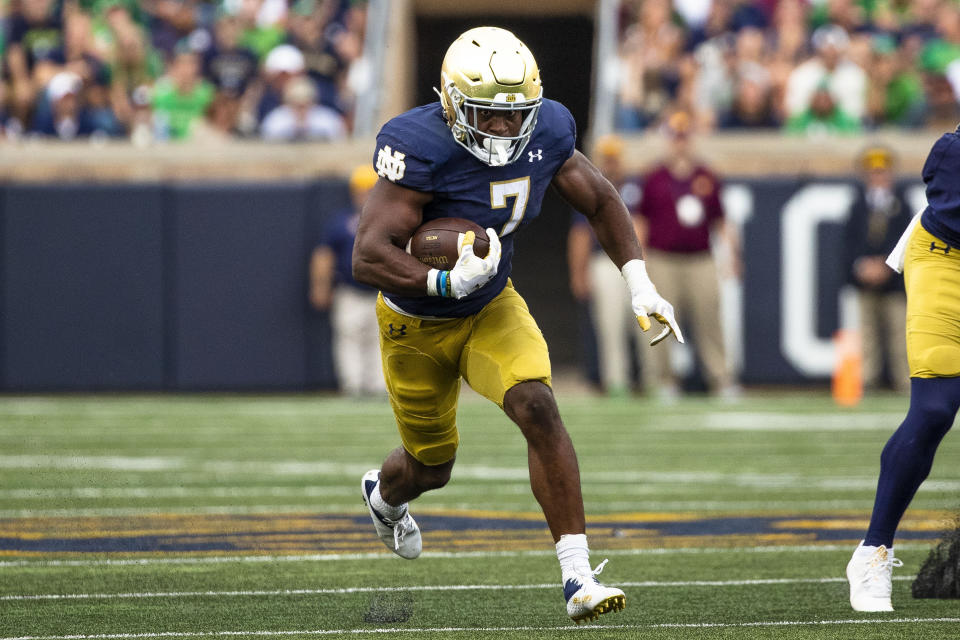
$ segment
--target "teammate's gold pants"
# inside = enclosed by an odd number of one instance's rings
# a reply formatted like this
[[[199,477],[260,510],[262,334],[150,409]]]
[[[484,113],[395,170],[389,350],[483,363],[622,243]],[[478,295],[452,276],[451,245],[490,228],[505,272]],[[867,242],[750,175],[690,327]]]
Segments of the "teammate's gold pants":
[[[960,250],[948,246],[918,224],[911,235],[904,259],[904,274],[907,297],[907,320],[906,331],[907,353],[911,377],[927,378],[960,376]]]

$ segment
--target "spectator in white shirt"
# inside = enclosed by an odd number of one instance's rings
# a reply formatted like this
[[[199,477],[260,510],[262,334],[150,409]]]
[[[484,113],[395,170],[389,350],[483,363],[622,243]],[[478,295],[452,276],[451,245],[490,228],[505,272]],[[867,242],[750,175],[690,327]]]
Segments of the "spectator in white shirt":
[[[824,25],[813,32],[812,39],[815,55],[795,68],[788,78],[785,99],[786,114],[788,118],[802,113],[808,109],[817,90],[825,86],[836,104],[845,112],[858,121],[862,121],[866,110],[867,76],[864,70],[845,56],[850,40],[845,30],[837,25]]]
[[[308,141],[326,141],[343,139],[346,135],[347,131],[344,119],[337,111],[329,107],[317,104],[317,91],[312,80],[305,76],[299,76],[290,80],[284,89],[284,103],[267,114],[261,126],[261,135],[266,141],[283,142]]]

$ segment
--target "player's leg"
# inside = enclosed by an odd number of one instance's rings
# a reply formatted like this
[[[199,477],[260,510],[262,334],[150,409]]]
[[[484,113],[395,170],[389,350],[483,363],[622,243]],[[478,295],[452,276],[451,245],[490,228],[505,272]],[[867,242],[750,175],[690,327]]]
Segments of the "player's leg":
[[[466,320],[424,321],[394,312],[380,299],[377,304],[384,377],[403,446],[389,453],[380,470],[367,471],[361,482],[361,490],[379,537],[394,552],[406,558],[417,558],[421,549],[420,531],[409,512],[408,502],[424,492],[444,486],[449,479],[459,440],[455,421],[459,384],[458,361],[463,342],[467,334]]]
[[[916,491],[929,473],[937,447],[952,425],[960,404],[960,267],[960,257],[931,251],[932,236],[921,227],[916,230],[906,257],[905,284],[908,295],[906,340],[911,379],[911,400],[906,418],[885,446],[881,458],[881,470],[874,510],[865,545],[891,547],[897,525]]]
[[[906,418],[885,445],[882,454],[879,480],[871,522],[863,545],[892,547],[896,529],[905,511],[921,484],[929,474],[937,448],[953,423],[960,405],[960,378],[912,378],[910,404]]]
[[[455,459],[436,465],[426,465],[416,459],[404,447],[398,447],[392,451],[382,463],[380,471],[380,494],[389,505],[401,505],[411,501],[428,491],[442,488],[449,480]]]
[[[505,412],[519,427],[527,442],[529,471],[531,487],[535,497],[542,508],[555,543],[565,534],[585,534],[585,520],[577,459],[572,442],[562,422],[551,388],[539,381],[524,381],[514,385],[505,393],[502,404]]]
[[[960,405],[960,298],[960,257],[931,251],[933,237],[919,225],[913,233],[905,257],[905,283],[907,294],[907,348],[911,379],[911,401],[906,418],[884,447],[875,503],[867,535],[847,565],[851,606],[858,611],[892,611],[890,597],[892,567],[897,566],[892,547],[896,529],[905,511],[920,485],[929,473],[937,447],[953,423]]]
[[[568,615],[577,622],[596,619],[602,614],[623,609],[626,598],[621,590],[600,584],[595,577],[603,565],[595,572],[590,566],[583,505],[577,459],[572,442],[563,424],[551,388],[539,381],[524,381],[512,386],[504,395],[503,406],[505,412],[520,428],[527,441],[529,474],[532,490],[543,511],[555,542],[567,606]]]
[[[571,440],[562,422],[550,385],[550,366],[546,344],[525,303],[512,287],[508,287],[476,316],[470,338],[464,348],[460,371],[474,389],[503,408],[507,415],[519,426],[527,441],[529,470],[532,490],[542,508],[554,539],[561,570],[568,615],[578,622],[596,618],[601,614],[622,609],[626,600],[621,590],[600,585],[590,567],[577,459]]]
[[[960,403],[960,262],[960,257],[931,251],[932,236],[921,227],[915,230],[906,258],[905,285],[908,294],[906,340],[911,380],[911,400],[906,418],[884,447],[874,512],[866,540],[867,545],[892,545],[895,531],[901,517],[920,484],[929,473],[937,447],[952,424]]]
[[[854,610],[870,612],[891,611],[892,568],[903,565],[895,558],[893,550],[894,535],[902,517],[920,486],[929,474],[938,445],[953,423],[960,405],[960,378],[916,378],[912,378],[910,407],[905,420],[887,442],[881,456],[881,466],[874,506],[869,527],[865,538],[855,551],[847,567],[847,575],[850,582],[850,602]]]

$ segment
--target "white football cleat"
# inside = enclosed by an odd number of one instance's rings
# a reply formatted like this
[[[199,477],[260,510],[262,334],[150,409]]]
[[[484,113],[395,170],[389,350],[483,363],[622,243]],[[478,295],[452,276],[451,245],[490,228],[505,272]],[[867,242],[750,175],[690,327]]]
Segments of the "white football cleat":
[[[595,576],[602,572],[607,560],[605,560],[591,573],[586,575],[582,574],[577,574],[567,579],[564,584],[564,594],[567,604],[567,614],[578,624],[585,621],[597,620],[600,615],[610,612],[623,610],[625,606],[625,595],[622,590],[605,586],[599,583]]]
[[[861,540],[846,568],[846,572],[850,587],[850,604],[855,611],[864,612],[886,612],[893,611],[891,600],[892,586],[892,568],[903,566],[903,562],[894,557],[892,548],[888,549],[884,546],[865,546]]]
[[[380,471],[375,469],[364,474],[361,483],[361,491],[364,502],[367,507],[378,536],[389,549],[401,557],[408,559],[418,558],[422,550],[422,540],[420,530],[405,504],[403,516],[398,519],[394,520],[385,517],[371,506],[369,497],[379,481]]]

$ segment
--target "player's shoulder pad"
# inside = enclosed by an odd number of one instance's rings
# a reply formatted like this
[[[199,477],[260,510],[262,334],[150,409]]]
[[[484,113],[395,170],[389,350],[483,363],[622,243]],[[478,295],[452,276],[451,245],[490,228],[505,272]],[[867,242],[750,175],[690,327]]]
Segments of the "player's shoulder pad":
[[[397,184],[422,191],[431,191],[434,185],[433,175],[448,161],[454,145],[450,131],[443,119],[439,102],[415,108],[397,116],[384,124],[377,136],[377,143],[373,159],[373,164],[379,175]]]
[[[565,106],[554,100],[544,99],[538,115],[536,134],[541,144],[548,143],[553,146],[569,148],[568,156],[572,154],[575,146],[577,131],[573,116]]]
[[[954,180],[956,175],[955,171],[960,165],[960,143],[960,132],[951,132],[943,135],[935,142],[927,158],[922,171],[923,180],[928,184],[935,179],[947,180]],[[945,171],[950,175],[943,175]]]

